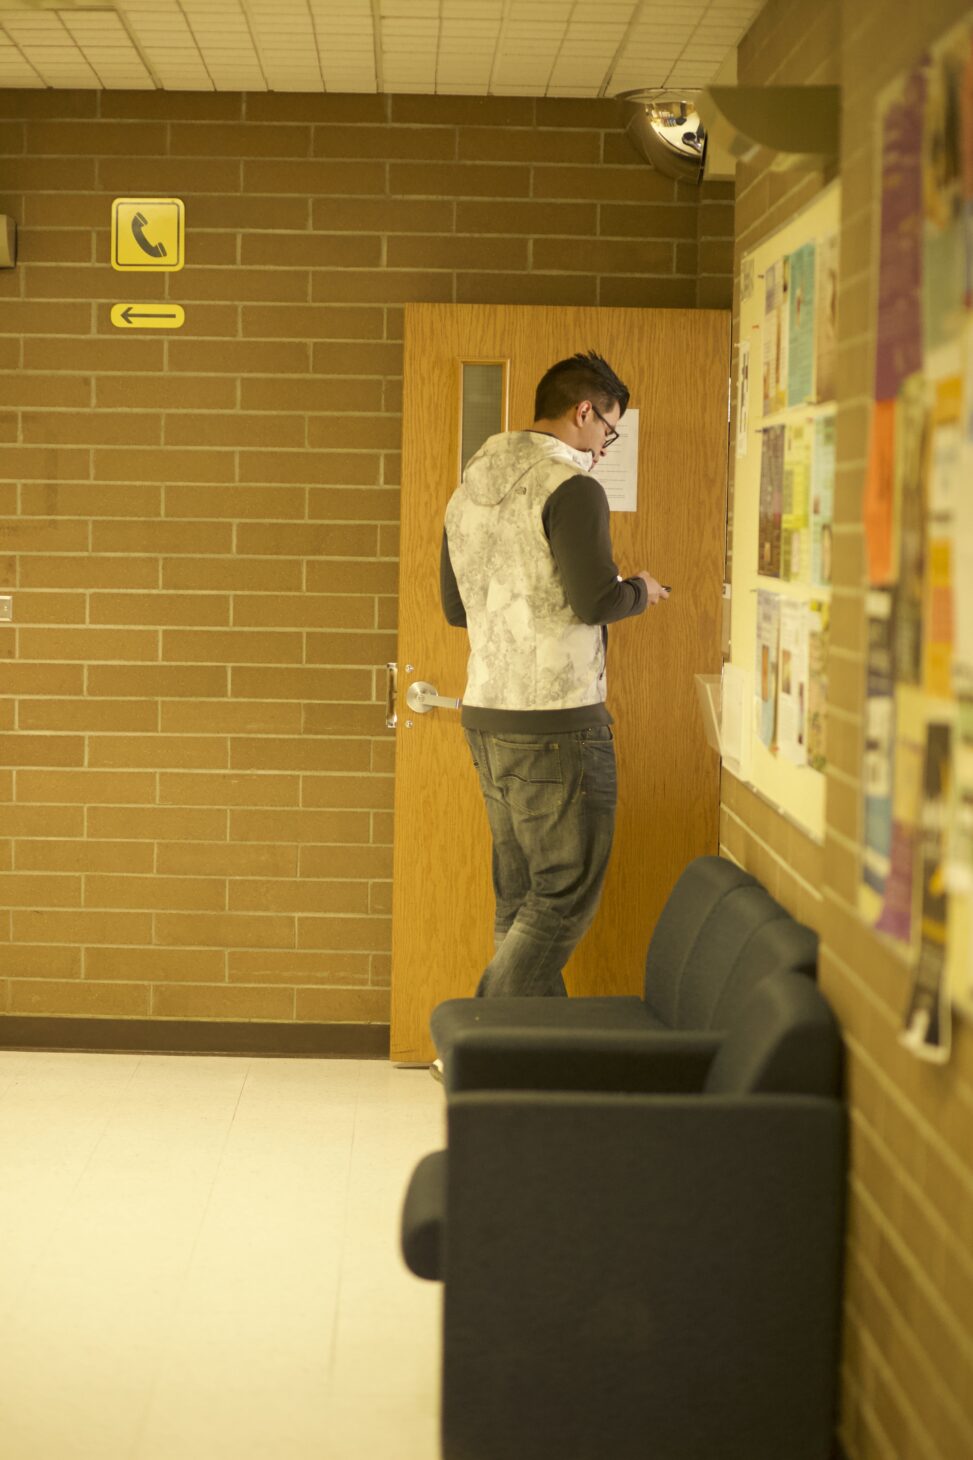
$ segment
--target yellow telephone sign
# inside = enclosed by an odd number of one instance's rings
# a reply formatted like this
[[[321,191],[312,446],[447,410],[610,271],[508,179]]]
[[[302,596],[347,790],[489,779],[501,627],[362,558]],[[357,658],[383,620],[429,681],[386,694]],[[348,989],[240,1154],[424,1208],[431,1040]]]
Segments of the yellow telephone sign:
[[[125,272],[177,271],[183,268],[185,261],[185,208],[182,200],[167,198],[142,199],[118,198],[112,204],[111,262],[114,269]]]

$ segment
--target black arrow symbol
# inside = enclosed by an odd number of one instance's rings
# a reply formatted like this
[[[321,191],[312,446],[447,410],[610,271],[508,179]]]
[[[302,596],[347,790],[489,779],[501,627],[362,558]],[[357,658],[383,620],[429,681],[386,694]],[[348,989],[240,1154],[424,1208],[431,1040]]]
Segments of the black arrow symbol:
[[[142,318],[152,318],[156,319],[165,318],[177,318],[175,312],[161,312],[157,311],[141,312],[134,312],[131,306],[128,306],[122,311],[121,316],[126,323],[131,323],[133,319]]]

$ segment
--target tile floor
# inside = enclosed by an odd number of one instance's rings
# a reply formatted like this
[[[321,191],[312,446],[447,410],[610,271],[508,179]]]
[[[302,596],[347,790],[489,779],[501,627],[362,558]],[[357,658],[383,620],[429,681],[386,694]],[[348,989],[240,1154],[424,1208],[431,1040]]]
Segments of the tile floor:
[[[425,1070],[396,1070],[385,1062],[0,1052],[0,1460],[373,1460],[435,1460],[437,1445],[440,1289],[410,1276],[398,1253],[398,1221],[405,1184],[418,1156],[443,1144],[444,1093]]]

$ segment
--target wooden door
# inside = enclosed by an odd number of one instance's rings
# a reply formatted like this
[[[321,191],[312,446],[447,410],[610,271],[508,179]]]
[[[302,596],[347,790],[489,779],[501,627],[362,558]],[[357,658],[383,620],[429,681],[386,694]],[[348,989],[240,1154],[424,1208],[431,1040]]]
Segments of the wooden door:
[[[632,391],[631,405],[640,409],[638,510],[612,516],[616,562],[625,576],[646,568],[674,590],[669,601],[608,629],[608,705],[614,717],[619,780],[616,839],[599,915],[564,972],[571,994],[630,994],[640,990],[645,950],[659,911],[687,860],[718,849],[718,758],[705,741],[693,675],[719,672],[725,517],[729,316],[725,311],[414,305],[406,309],[394,853],[391,1059],[404,1063],[429,1061],[434,1052],[428,1031],[429,1012],[443,998],[472,994],[492,951],[493,904],[488,827],[457,711],[409,712],[405,694],[412,681],[430,682],[442,695],[462,696],[468,647],[465,631],[447,626],[439,602],[439,558],[444,508],[458,480],[461,362],[508,361],[509,429],[531,426],[535,385],[549,365],[582,349],[601,352]]]

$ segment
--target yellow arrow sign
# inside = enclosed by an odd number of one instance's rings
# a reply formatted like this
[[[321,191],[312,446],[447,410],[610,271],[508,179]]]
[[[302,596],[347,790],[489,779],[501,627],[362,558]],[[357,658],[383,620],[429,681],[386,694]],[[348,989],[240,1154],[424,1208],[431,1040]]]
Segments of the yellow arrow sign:
[[[111,306],[111,323],[119,328],[146,329],[178,329],[185,323],[185,311],[181,306],[174,304],[121,303]]]

